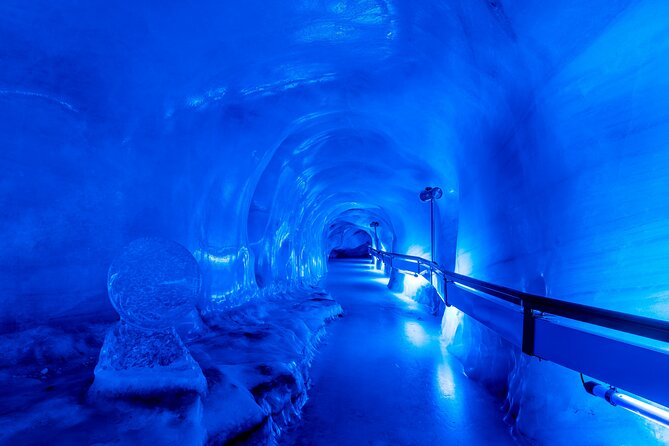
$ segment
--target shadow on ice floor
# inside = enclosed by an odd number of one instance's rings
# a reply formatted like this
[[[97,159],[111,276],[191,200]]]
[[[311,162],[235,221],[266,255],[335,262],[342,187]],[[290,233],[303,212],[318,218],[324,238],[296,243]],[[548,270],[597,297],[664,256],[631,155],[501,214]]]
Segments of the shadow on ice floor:
[[[447,445],[515,444],[502,418],[498,402],[462,373],[460,364],[440,347],[440,319],[429,314],[416,304],[404,300],[386,288],[387,278],[372,269],[368,261],[339,260],[329,264],[330,271],[323,286],[344,309],[344,318],[331,325],[326,338],[312,365],[309,399],[304,408],[302,421],[287,431],[280,441],[286,445]]]

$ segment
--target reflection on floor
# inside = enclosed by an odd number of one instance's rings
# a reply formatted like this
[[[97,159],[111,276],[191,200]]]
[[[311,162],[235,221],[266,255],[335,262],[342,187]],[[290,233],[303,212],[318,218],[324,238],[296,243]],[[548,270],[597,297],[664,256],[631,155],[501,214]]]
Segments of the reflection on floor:
[[[443,352],[439,341],[440,321],[417,306],[409,304],[385,288],[383,275],[372,270],[368,261],[341,261],[332,262],[324,287],[344,307],[344,318],[329,327],[329,333],[314,360],[311,375],[312,384],[302,421],[285,433],[281,440],[284,445],[437,445],[515,444],[501,418],[500,402],[495,400],[482,388],[464,376],[456,359]]]

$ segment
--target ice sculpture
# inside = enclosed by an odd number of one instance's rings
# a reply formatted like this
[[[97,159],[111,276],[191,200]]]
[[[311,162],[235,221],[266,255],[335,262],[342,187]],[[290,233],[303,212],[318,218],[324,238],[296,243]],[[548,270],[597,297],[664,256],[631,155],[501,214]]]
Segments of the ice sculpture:
[[[108,290],[110,301],[122,319],[107,334],[95,371],[94,392],[117,395],[166,393],[177,390],[204,393],[206,389],[206,381],[199,366],[193,359],[174,328],[193,310],[201,285],[201,274],[197,262],[188,250],[176,242],[158,238],[144,238],[132,242],[111,265],[108,276]]]

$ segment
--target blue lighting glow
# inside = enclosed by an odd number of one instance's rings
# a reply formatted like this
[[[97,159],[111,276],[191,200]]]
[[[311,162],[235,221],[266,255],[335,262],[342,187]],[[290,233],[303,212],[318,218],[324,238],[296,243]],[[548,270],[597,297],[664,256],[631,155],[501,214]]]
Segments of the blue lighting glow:
[[[417,347],[421,347],[425,345],[429,342],[429,337],[424,328],[418,322],[412,321],[407,321],[404,325],[404,330],[405,334],[408,339],[413,345]]]
[[[442,363],[438,365],[437,372],[437,376],[438,386],[442,397],[449,399],[456,399],[456,390],[455,383],[453,377],[453,372],[450,365]]]
[[[454,387],[462,375],[489,393],[517,438],[539,444],[669,444],[669,432],[583,392],[578,369],[528,355],[514,341],[523,334],[508,328],[520,320],[546,336],[535,347],[564,351],[564,358],[630,382],[665,361],[669,343],[587,327],[591,339],[602,335],[602,358],[614,356],[606,347],[615,336],[641,359],[606,369],[597,354],[571,354],[565,333],[587,322],[570,323],[540,312],[471,304],[478,314],[470,317],[434,298],[433,285],[444,297],[445,277],[414,276],[402,263],[370,263],[368,247],[434,260],[447,270],[527,293],[664,321],[669,315],[669,0],[564,0],[556,2],[493,0],[357,0],[146,2],[139,1],[3,0],[0,4],[0,212],[0,350],[0,383],[12,394],[0,403],[1,442],[37,445],[49,436],[63,442],[208,444],[247,436],[251,427],[272,437],[294,423],[308,398],[309,368],[319,341],[332,332],[324,324],[384,317],[378,313],[340,313],[324,285],[335,263],[360,276],[355,293],[384,291],[398,312],[427,315],[420,321],[394,324],[394,334],[424,356],[435,337],[425,320],[441,321],[441,344],[449,361],[428,373],[431,385],[462,414],[452,420],[474,419]],[[125,289],[106,288],[110,264],[136,239],[164,240],[184,247],[179,260],[199,267],[198,284],[177,316],[162,326],[159,308],[178,298],[179,278],[155,281],[175,268],[147,250],[126,265],[138,277]],[[106,389],[131,397],[130,402],[106,404],[104,390],[84,398],[94,374],[108,378]],[[146,439],[133,436],[133,422],[158,422]],[[437,185],[444,195],[430,204],[420,200],[420,192]],[[95,420],[118,420],[98,436]],[[387,353],[393,341],[380,337],[375,352]],[[663,386],[648,385],[648,393],[669,395]],[[489,327],[506,311],[497,331]],[[286,393],[278,396],[277,383],[285,383]]]
[[[410,299],[416,296],[422,287],[429,286],[429,282],[421,275],[415,276],[411,274],[403,274],[403,295]]]

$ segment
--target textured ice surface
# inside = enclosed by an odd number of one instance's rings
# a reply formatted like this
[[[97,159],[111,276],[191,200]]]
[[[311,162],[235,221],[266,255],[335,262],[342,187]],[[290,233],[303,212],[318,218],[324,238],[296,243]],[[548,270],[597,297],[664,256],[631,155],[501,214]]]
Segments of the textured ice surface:
[[[257,286],[281,289],[315,282],[325,273],[330,225],[352,224],[367,230],[370,221],[380,221],[378,247],[405,254],[415,245],[429,252],[429,208],[416,197],[425,186],[441,186],[445,195],[436,202],[437,260],[464,273],[516,288],[647,316],[669,317],[669,206],[667,201],[669,152],[669,3],[662,0],[473,1],[359,0],[200,2],[196,5],[155,5],[127,0],[108,2],[2,0],[0,4],[0,133],[0,231],[7,235],[0,246],[0,321],[4,331],[19,331],[46,324],[109,320],[116,316],[105,294],[104,276],[115,254],[137,237],[156,236],[176,240],[193,250],[204,274],[200,309],[230,308],[249,301]],[[640,422],[618,423],[615,413],[590,403],[572,373],[522,361],[496,337],[463,318],[456,330],[468,374],[509,395],[510,419],[538,442],[572,441],[556,432],[624,430],[627,425],[643,441],[653,441],[655,433]],[[569,415],[537,418],[535,409],[552,406],[553,396],[541,387],[524,383],[558,382],[570,405]]]
[[[201,284],[201,276],[197,262],[191,253],[184,247],[173,241],[156,238],[143,238],[135,241],[128,245],[112,264],[108,274],[108,290],[110,301],[124,322],[148,329],[162,329],[172,327],[180,323],[186,314],[194,310]]]
[[[183,391],[206,392],[206,382],[199,365],[193,359],[174,328],[157,330],[142,329],[120,321],[109,331],[104,342],[95,371],[95,381],[91,389],[92,393],[100,393],[112,395],[152,395]]]
[[[348,257],[355,258],[364,257],[368,256],[368,246],[372,246],[372,241],[373,233],[370,228],[361,229],[358,225],[347,222],[343,224],[332,223],[328,229],[327,248],[330,257],[339,257],[344,258]]]
[[[202,367],[209,385],[209,393],[204,405],[204,422],[211,438],[222,442],[233,437],[256,430],[256,439],[249,444],[266,444],[278,436],[284,427],[298,418],[302,406],[307,398],[308,371],[317,346],[325,333],[325,322],[340,315],[343,310],[330,296],[321,290],[313,288],[302,288],[279,293],[267,292],[262,299],[255,299],[223,315],[215,322],[216,328],[190,345],[192,353]],[[239,401],[247,408],[248,412],[241,412]]]
[[[146,365],[132,362],[143,357],[131,356],[117,359],[133,369],[125,383],[131,386],[138,384],[131,398],[85,398],[92,378],[97,354],[103,342],[105,325],[72,325],[62,328],[41,328],[0,336],[0,385],[9,390],[0,399],[0,444],[43,445],[48,434],[49,444],[62,446],[76,444],[184,445],[223,444],[234,439],[252,444],[271,444],[285,426],[296,419],[306,399],[309,365],[318,344],[325,333],[324,324],[341,313],[341,307],[320,289],[307,288],[280,294],[271,294],[239,307],[220,320],[218,329],[200,333],[198,337],[186,343],[193,356],[203,368],[207,389],[205,396],[177,391],[166,394],[155,387],[153,393],[147,392],[149,379],[159,384],[166,376],[137,367]],[[182,344],[178,340],[159,337],[140,341],[156,341],[178,360]],[[118,330],[129,330],[137,336],[136,327],[119,325],[106,336],[117,336]],[[146,351],[151,362],[156,350],[148,346]],[[169,387],[174,380],[162,382]],[[116,371],[109,379],[119,378]]]
[[[195,310],[195,305],[200,289],[201,278],[198,264],[190,252],[176,242],[155,238],[138,239],[128,245],[111,265],[108,276],[108,286],[109,298],[122,319],[107,333],[95,372],[96,378],[91,392],[118,395],[146,395],[184,391],[206,392],[206,382],[199,365],[192,358],[176,331],[175,326],[183,321],[186,314]]]

